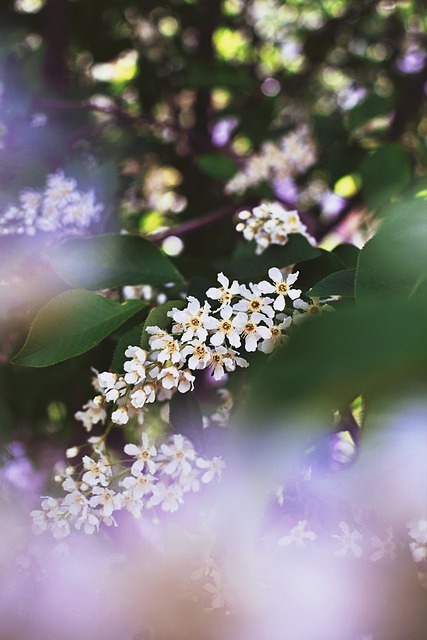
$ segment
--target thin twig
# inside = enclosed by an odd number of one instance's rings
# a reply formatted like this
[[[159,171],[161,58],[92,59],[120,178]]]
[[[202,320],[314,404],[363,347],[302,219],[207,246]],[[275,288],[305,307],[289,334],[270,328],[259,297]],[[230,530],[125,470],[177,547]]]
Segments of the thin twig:
[[[200,217],[190,219],[180,224],[158,233],[154,233],[149,236],[150,240],[154,242],[159,242],[170,236],[181,236],[218,221],[223,218],[234,214],[238,208],[234,205],[229,204]]]

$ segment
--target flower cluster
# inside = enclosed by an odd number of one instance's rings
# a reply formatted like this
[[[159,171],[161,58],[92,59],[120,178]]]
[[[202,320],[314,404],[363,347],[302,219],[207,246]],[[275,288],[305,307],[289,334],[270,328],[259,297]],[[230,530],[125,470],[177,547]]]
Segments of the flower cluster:
[[[227,184],[225,189],[228,194],[234,193],[241,194],[251,187],[257,186],[263,182],[273,182],[292,178],[307,171],[316,161],[316,151],[314,143],[307,125],[302,125],[279,140],[278,144],[271,142],[265,142],[262,146],[259,153],[251,155],[246,162],[242,170],[237,173]]]
[[[124,426],[132,419],[141,426],[150,404],[170,400],[174,392],[185,393],[193,389],[196,371],[208,369],[217,381],[238,367],[247,367],[249,363],[240,353],[261,351],[267,354],[280,346],[293,322],[297,323],[315,308],[317,312],[333,308],[315,301],[310,304],[301,299],[301,290],[294,287],[299,273],[284,274],[275,266],[268,271],[269,279],[247,285],[229,279],[222,273],[218,274],[219,287],[211,287],[205,294],[213,303],[202,303],[190,295],[184,309],[173,308],[168,314],[172,322],[170,332],[155,325],[146,327],[149,349],[133,346],[126,348],[122,375],[109,371],[97,373],[94,386],[99,393],[74,415],[89,432],[95,424],[105,424],[109,415],[111,422],[104,435],[89,437],[88,442],[94,452],[93,457],[84,455],[80,474],[72,467],[61,485],[68,494],[64,499],[46,497],[42,503],[42,510],[32,512],[36,531],[51,530],[56,537],[68,535],[71,523],[91,534],[103,522],[109,525],[114,524],[113,512],[125,509],[139,517],[142,507],[161,505],[163,511],[175,511],[182,502],[183,492],[199,490],[200,482],[206,483],[221,475],[224,464],[219,457],[208,460],[197,456],[191,444],[180,435],[175,435],[171,444],[162,444],[159,452],[147,441],[147,433],[143,434],[141,448],[131,443],[125,446],[125,453],[136,458],[130,470],[111,460],[105,449],[105,440],[111,425]],[[205,420],[204,426],[228,424],[233,402],[231,396],[223,389],[223,403],[214,414]],[[71,448],[69,457],[75,457],[77,449]],[[111,489],[112,483],[125,490]]]
[[[332,310],[332,307],[314,298],[310,303],[301,299],[301,290],[294,287],[298,277],[298,272],[285,275],[276,267],[269,269],[269,279],[247,285],[229,279],[221,272],[218,276],[220,287],[211,287],[205,295],[215,302],[215,309],[206,300],[203,305],[195,298],[189,295],[185,309],[173,308],[168,314],[172,320],[172,326],[169,332],[157,326],[148,326],[146,331],[149,336],[149,350],[130,345],[124,353],[128,359],[124,364],[124,376],[110,371],[98,374],[96,386],[99,394],[91,400],[76,414],[76,418],[82,421],[88,431],[99,422],[104,422],[107,416],[106,405],[111,404],[115,407],[110,416],[113,424],[126,425],[133,416],[143,425],[146,406],[157,400],[161,402],[169,400],[175,392],[185,393],[193,389],[196,371],[208,369],[217,381],[238,367],[248,367],[248,362],[242,355],[242,351],[248,353],[259,351],[269,354],[282,343],[288,330],[293,323],[297,324],[309,314]]]
[[[288,210],[278,202],[271,202],[267,201],[262,203],[250,211],[242,211],[237,215],[240,221],[236,226],[237,231],[242,232],[245,239],[249,241],[255,240],[256,244],[256,253],[260,254],[268,247],[272,244],[279,245],[285,245],[288,241],[289,234],[294,233],[298,233],[305,236],[313,245],[316,241],[308,234],[306,226],[302,222],[296,210]]]
[[[76,180],[65,176],[62,170],[48,175],[46,185],[43,190],[22,190],[19,195],[19,206],[9,206],[0,216],[0,235],[18,234],[33,235],[37,232],[62,232],[68,234],[81,234],[98,220],[103,209],[103,205],[96,203],[94,191],[91,190],[85,193],[78,190]]]
[[[143,433],[140,445],[126,444],[123,451],[134,460],[132,465],[111,461],[102,443],[94,444],[92,455],[83,457],[81,470],[76,477],[73,468],[67,469],[63,475],[58,477],[66,494],[64,498],[45,497],[41,504],[42,509],[32,511],[34,533],[50,531],[55,538],[62,538],[69,535],[72,527],[90,534],[98,530],[101,523],[111,526],[117,524],[113,513],[124,510],[129,512],[136,518],[141,517],[142,510],[158,507],[165,512],[175,512],[183,501],[183,496],[186,492],[199,490],[202,483],[207,484],[216,477],[220,478],[225,465],[220,457],[215,457],[211,460],[198,456],[189,440],[178,434],[171,437],[170,441],[161,444],[158,450],[149,440],[147,434]]]

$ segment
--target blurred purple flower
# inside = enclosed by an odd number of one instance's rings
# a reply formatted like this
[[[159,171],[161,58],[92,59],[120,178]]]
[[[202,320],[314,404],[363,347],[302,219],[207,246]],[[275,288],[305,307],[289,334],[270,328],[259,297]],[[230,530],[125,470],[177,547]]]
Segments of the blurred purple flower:
[[[405,52],[397,61],[396,65],[399,70],[403,73],[407,74],[411,74],[420,72],[424,67],[427,55],[426,51],[422,50],[416,45],[411,45]]]
[[[331,191],[326,191],[323,195],[321,201],[321,205],[323,216],[328,219],[336,217],[344,208],[346,204],[347,200]]]
[[[273,181],[273,187],[275,195],[279,198],[285,201],[290,204],[296,204],[299,194],[298,188],[294,181],[290,178],[274,178]]]
[[[220,147],[226,145],[230,139],[231,134],[235,128],[238,124],[238,119],[234,117],[228,117],[220,120],[216,123],[213,126],[211,134],[213,145]]]

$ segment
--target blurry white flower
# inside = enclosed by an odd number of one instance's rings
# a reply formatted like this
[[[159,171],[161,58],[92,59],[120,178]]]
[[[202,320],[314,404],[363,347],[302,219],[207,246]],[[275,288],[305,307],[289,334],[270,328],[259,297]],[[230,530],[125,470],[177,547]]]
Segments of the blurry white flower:
[[[362,540],[362,535],[356,530],[350,531],[349,525],[346,522],[342,521],[338,525],[341,530],[342,534],[335,534],[331,537],[338,539],[341,546],[335,553],[336,556],[346,556],[350,552],[357,558],[361,557],[362,553],[362,547],[356,543]]]
[[[198,458],[196,462],[197,467],[201,469],[206,469],[205,473],[202,475],[201,480],[204,483],[208,483],[213,480],[217,476],[220,480],[222,472],[226,465],[225,464],[221,457],[214,457],[213,459],[207,460],[202,458]]]
[[[372,546],[377,549],[370,555],[370,560],[374,562],[386,558],[393,560],[396,556],[396,545],[393,540],[393,536],[392,529],[388,527],[387,532],[387,537],[383,540],[377,536],[373,536],[371,539]]]
[[[287,546],[294,543],[297,547],[302,547],[306,546],[305,540],[312,541],[317,540],[317,535],[312,531],[307,530],[307,521],[303,520],[298,522],[290,531],[288,535],[282,537],[279,541],[279,546]]]

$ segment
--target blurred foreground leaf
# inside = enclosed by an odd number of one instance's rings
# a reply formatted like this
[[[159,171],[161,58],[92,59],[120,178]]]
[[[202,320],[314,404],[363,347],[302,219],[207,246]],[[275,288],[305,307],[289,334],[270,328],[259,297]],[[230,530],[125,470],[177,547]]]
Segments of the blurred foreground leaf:
[[[83,290],[72,290],[61,294],[48,302],[37,314],[31,326],[29,334],[24,345],[17,355],[11,360],[14,364],[33,367],[43,367],[52,365],[83,353],[93,348],[116,329],[146,306],[144,301],[131,300],[121,304],[94,293]]]
[[[403,306],[398,299],[390,299],[389,304],[384,305],[383,301],[375,301],[363,308],[347,307],[309,319],[291,333],[289,340],[283,348],[266,363],[258,367],[251,382],[248,397],[250,410],[265,418],[273,410],[312,410],[320,414],[346,405],[359,395],[383,394],[392,393],[395,387],[413,380],[427,368],[427,300],[415,299]]]
[[[61,278],[71,286],[77,288],[100,289],[133,285],[149,284],[153,285],[164,284],[171,282],[180,283],[184,280],[181,275],[166,255],[156,246],[141,237],[129,235],[118,235],[112,234],[88,238],[71,239],[64,242],[49,253],[48,257],[54,269]]]
[[[399,293],[408,297],[416,285],[426,277],[427,273],[427,201],[409,201],[390,206],[391,214],[385,217],[380,228],[374,237],[368,241],[361,251],[359,257],[355,283],[355,291],[358,304],[364,304],[374,298],[383,298]]]
[[[397,143],[391,143],[376,150],[369,156],[364,159],[360,167],[360,171],[362,175],[363,183],[362,189],[368,208],[376,209],[390,200],[390,198],[401,191],[409,182],[412,174],[408,156],[401,146]]]
[[[196,159],[196,164],[208,175],[221,180],[227,181],[236,173],[238,168],[235,162],[228,157],[220,154],[206,154]]]

